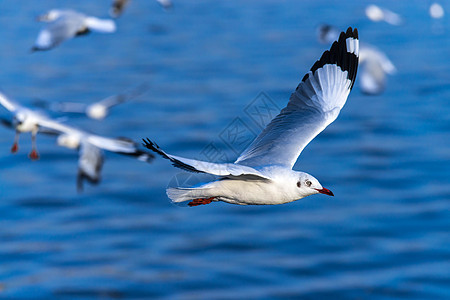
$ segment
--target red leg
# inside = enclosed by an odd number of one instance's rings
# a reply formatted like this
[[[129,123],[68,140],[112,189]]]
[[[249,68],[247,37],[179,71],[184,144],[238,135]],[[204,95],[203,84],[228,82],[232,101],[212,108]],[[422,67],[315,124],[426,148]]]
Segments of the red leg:
[[[210,204],[214,199],[216,197],[212,197],[210,198],[203,198],[195,199],[192,201],[187,204],[191,207],[194,206]]]
[[[39,155],[37,151],[35,150],[37,149],[32,149],[32,150],[29,155],[29,158],[32,160],[38,160],[40,156]]]
[[[20,133],[17,131],[16,130],[15,139],[14,137],[14,142],[11,148],[11,153],[15,154],[15,152],[16,154],[19,148],[18,144],[19,136]]]
[[[34,132],[32,132],[32,150],[29,155],[29,158],[32,160],[37,160],[39,159],[39,155],[36,149],[36,133]]]

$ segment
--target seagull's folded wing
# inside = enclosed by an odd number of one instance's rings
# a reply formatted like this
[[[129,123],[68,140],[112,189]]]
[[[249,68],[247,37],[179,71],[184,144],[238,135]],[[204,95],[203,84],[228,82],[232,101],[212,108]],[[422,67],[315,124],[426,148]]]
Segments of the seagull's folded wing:
[[[325,51],[320,59],[313,66],[309,72],[305,75],[295,91],[291,96],[288,105],[271,122],[234,163],[253,167],[268,165],[279,165],[288,166],[292,168],[301,152],[309,142],[335,120],[346,101],[355,81],[358,64],[358,55],[359,51],[358,32],[350,27],[346,33],[342,32],[338,41],[334,42],[329,51]]]
[[[255,176],[264,179],[270,179],[262,174],[258,171],[251,167],[227,163],[213,163],[191,159],[171,155],[165,152],[157,145],[148,139],[144,141],[143,145],[149,149],[157,153],[163,157],[171,161],[174,166],[189,172],[200,173],[205,173],[214,175],[219,176],[242,176],[246,175]]]

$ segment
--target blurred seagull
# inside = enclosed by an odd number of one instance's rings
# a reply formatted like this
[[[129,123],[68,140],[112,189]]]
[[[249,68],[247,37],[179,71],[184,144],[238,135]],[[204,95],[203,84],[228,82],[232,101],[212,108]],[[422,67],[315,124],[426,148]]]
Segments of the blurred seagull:
[[[381,93],[385,90],[386,82],[386,74],[392,75],[396,73],[396,68],[386,55],[385,53],[373,46],[366,44],[361,44],[359,61],[361,65],[360,80],[360,86],[363,93],[370,95],[376,95]]]
[[[109,13],[111,17],[116,18],[120,16],[123,12],[126,6],[129,4],[130,0],[113,0],[112,6],[111,7]],[[173,7],[173,4],[171,0],[155,0],[166,10],[167,10]]]
[[[168,154],[148,139],[144,141],[144,145],[170,161],[175,166],[188,171],[216,175],[220,179],[191,188],[171,187],[167,188],[167,195],[175,203],[189,201],[189,206],[208,204],[214,201],[222,201],[234,204],[247,205],[281,204],[294,201],[310,195],[320,193],[333,196],[332,192],[321,185],[317,179],[306,173],[291,170],[300,154],[310,141],[336,119],[353,86],[357,74],[359,44],[357,30],[350,28],[340,34],[338,41],[333,43],[329,51],[325,51],[321,57],[304,77],[292,95],[286,107],[271,122],[253,142],[237,159],[234,163],[213,163],[184,158]]]
[[[120,104],[131,100],[137,97],[143,93],[148,89],[147,85],[143,84],[129,91],[120,94],[114,95],[88,105],[88,104],[72,102],[52,102],[39,99],[32,103],[36,106],[52,111],[61,113],[65,113],[86,114],[89,118],[98,120],[102,120],[108,115],[111,108]]]
[[[432,18],[439,19],[443,17],[445,13],[444,9],[441,4],[434,2],[436,3],[432,3],[429,8],[429,13]]]
[[[36,136],[39,130],[39,121],[48,118],[43,114],[39,112],[31,110],[20,105],[14,102],[7,98],[4,94],[0,92],[0,104],[10,112],[12,113],[12,120],[6,119],[2,119],[2,123],[10,127],[16,131],[14,142],[11,148],[11,153],[16,153],[19,149],[18,145],[20,133],[27,132],[31,132],[32,144],[32,149],[29,155],[29,159],[35,160],[39,159],[39,155],[37,151],[36,144]]]
[[[40,158],[36,149],[36,136],[38,132],[54,135],[58,135],[57,144],[67,148],[79,150],[78,188],[81,190],[83,180],[86,179],[92,183],[98,183],[100,179],[100,174],[103,163],[103,150],[134,157],[141,161],[150,162],[155,155],[139,149],[137,144],[130,140],[125,138],[109,138],[91,134],[76,128],[59,122],[48,117],[43,114],[22,106],[9,99],[2,93],[0,93],[0,104],[13,114],[13,120],[2,119],[2,123],[16,130],[16,134],[11,152],[16,153],[18,150],[18,141],[20,132],[32,132],[32,150],[29,157],[34,160]]]
[[[40,21],[48,23],[40,32],[32,49],[32,51],[46,50],[52,49],[64,41],[71,38],[89,33],[91,31],[95,31],[105,33],[111,33],[116,31],[116,26],[114,20],[96,18],[73,10],[52,9],[45,14],[38,17],[38,21]]]
[[[172,8],[173,6],[173,4],[171,0],[156,0],[161,6],[163,8],[167,10]]]
[[[384,21],[389,24],[394,25],[400,25],[403,21],[402,17],[400,15],[389,10],[372,4],[367,6],[365,11],[366,15],[370,20],[375,22]]]
[[[129,4],[129,0],[113,0],[112,7],[111,5],[110,12],[110,16],[116,18],[122,14],[124,9]]]
[[[386,82],[386,74],[392,75],[396,73],[396,68],[386,54],[374,46],[361,42],[359,50],[359,59],[360,67],[359,84],[363,93],[371,95],[381,94],[385,90]],[[339,32],[337,28],[327,24],[319,25],[317,32],[319,41],[325,44],[330,44],[339,37]]]
[[[77,180],[77,185],[78,191],[83,191],[83,181],[86,180],[93,184],[99,183],[101,176],[101,171],[104,160],[103,150],[134,157],[141,161],[148,162],[152,161],[154,155],[139,149],[137,144],[131,140],[126,138],[108,138],[86,132],[71,126],[50,120],[41,125],[50,129],[54,132],[59,135],[57,139],[57,145],[71,149],[75,149],[79,151],[78,171]]]

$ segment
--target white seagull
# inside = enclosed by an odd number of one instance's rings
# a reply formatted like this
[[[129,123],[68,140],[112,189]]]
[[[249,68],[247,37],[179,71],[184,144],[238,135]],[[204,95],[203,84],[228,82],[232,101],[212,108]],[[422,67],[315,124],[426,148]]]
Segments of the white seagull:
[[[382,93],[385,89],[387,75],[392,75],[396,73],[396,67],[383,51],[372,45],[365,43],[360,43],[359,56],[360,71],[359,72],[359,85],[363,93],[370,95],[376,95]],[[337,28],[328,24],[319,25],[317,32],[319,41],[325,44],[330,44],[338,38],[339,32]]]
[[[36,144],[36,136],[39,130],[39,124],[40,120],[48,118],[45,115],[37,111],[32,110],[22,106],[15,102],[11,100],[2,93],[0,91],[0,104],[9,111],[12,115],[12,120],[2,119],[2,122],[15,130],[16,132],[14,139],[14,142],[11,148],[11,152],[15,154],[19,149],[19,145],[18,145],[20,133],[29,132],[31,133],[32,143],[32,149],[29,155],[30,159],[35,160],[39,159],[39,155],[37,151]]]
[[[66,125],[54,120],[39,112],[24,107],[9,99],[2,93],[0,93],[0,104],[13,114],[13,121],[3,120],[4,124],[8,125],[16,130],[16,134],[11,152],[16,153],[18,150],[18,141],[20,132],[32,132],[32,150],[29,157],[34,160],[40,158],[36,149],[36,136],[38,132],[47,134],[58,135],[57,141],[58,145],[68,148],[79,150],[78,181],[78,188],[82,190],[82,181],[86,179],[93,183],[98,183],[100,179],[100,174],[103,163],[103,150],[134,157],[141,161],[150,162],[154,157],[154,155],[139,149],[137,143],[125,138],[109,138],[89,133],[71,126]]]
[[[333,43],[329,51],[325,51],[304,77],[292,95],[286,107],[271,122],[253,142],[237,159],[234,163],[213,163],[184,158],[168,154],[148,139],[143,141],[145,146],[171,161],[173,165],[187,171],[210,174],[219,176],[218,180],[206,183],[192,188],[172,187],[167,188],[167,195],[175,203],[189,201],[189,206],[208,204],[214,201],[224,201],[232,204],[249,205],[270,205],[288,203],[311,195],[320,193],[333,196],[332,192],[322,186],[316,178],[304,172],[293,171],[292,168],[301,152],[309,142],[335,120],[344,105],[356,78],[359,51],[358,32],[350,27],[346,32],[341,33],[338,41]]]
[[[46,22],[47,24],[40,32],[31,51],[47,50],[52,49],[64,41],[71,38],[89,33],[91,31],[95,31],[105,33],[111,33],[116,31],[116,26],[114,21],[109,19],[101,19],[83,14],[74,10],[64,9],[52,9],[45,14],[38,17],[38,21]]]
[[[134,157],[141,161],[148,162],[152,161],[155,155],[143,151],[139,149],[137,144],[131,140],[126,138],[109,138],[89,133],[80,129],[50,120],[43,122],[43,126],[50,129],[59,135],[57,139],[57,145],[71,149],[75,149],[79,151],[78,171],[77,180],[77,185],[78,191],[82,191],[83,187],[83,180],[86,180],[93,184],[99,183],[101,176],[101,171],[104,160],[103,150]]]
[[[99,101],[89,104],[80,103],[74,102],[51,102],[39,99],[34,102],[34,105],[54,112],[63,113],[85,114],[87,116],[92,119],[103,120],[109,113],[110,109],[120,104],[131,100],[137,97],[147,90],[147,86],[143,84],[129,91],[124,92],[119,94],[110,96]]]
[[[371,4],[366,7],[365,11],[366,15],[371,21],[375,22],[384,21],[389,24],[394,25],[400,25],[403,21],[402,17],[398,14],[392,11],[378,6],[373,4]]]

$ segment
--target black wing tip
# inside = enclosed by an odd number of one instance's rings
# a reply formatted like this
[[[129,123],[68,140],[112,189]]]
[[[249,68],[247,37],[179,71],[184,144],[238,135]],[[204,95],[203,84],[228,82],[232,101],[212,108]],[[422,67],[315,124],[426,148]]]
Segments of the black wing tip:
[[[169,160],[173,162],[174,160],[163,151],[156,143],[152,141],[148,138],[144,138],[142,139],[144,143],[142,145],[148,149],[160,155],[164,158]]]
[[[350,38],[359,39],[358,35],[358,31],[357,28],[354,28],[354,30],[351,26],[349,27],[348,27],[346,31],[340,33],[339,42],[342,38],[344,40],[348,38]]]
[[[161,153],[159,152],[161,151],[158,145],[150,140],[149,138],[144,138],[142,139],[143,143],[142,145],[148,149],[153,151],[157,153]]]
[[[328,64],[333,64],[339,66],[342,70],[348,72],[347,78],[351,80],[350,90],[352,88],[355,81],[359,58],[358,59],[358,54],[351,52],[347,48],[347,39],[349,38],[358,39],[358,32],[357,28],[348,27],[348,28],[345,32],[341,32],[339,37],[337,41],[333,42],[332,46],[322,54],[321,58],[314,63],[310,70],[313,74],[320,68]],[[309,72],[303,77],[302,82],[306,81],[309,77]]]
[[[90,183],[92,185],[97,185],[100,183],[101,179],[100,177],[94,178],[93,178],[80,169],[77,175],[77,191],[78,193],[82,193],[84,190],[84,181],[86,181]]]
[[[162,157],[171,161],[173,166],[190,172],[199,173],[203,173],[205,172],[196,169],[195,167],[185,163],[175,158],[170,156],[167,154],[162,150],[160,148],[156,143],[152,141],[148,138],[143,138],[143,146],[149,149],[162,156]]]

